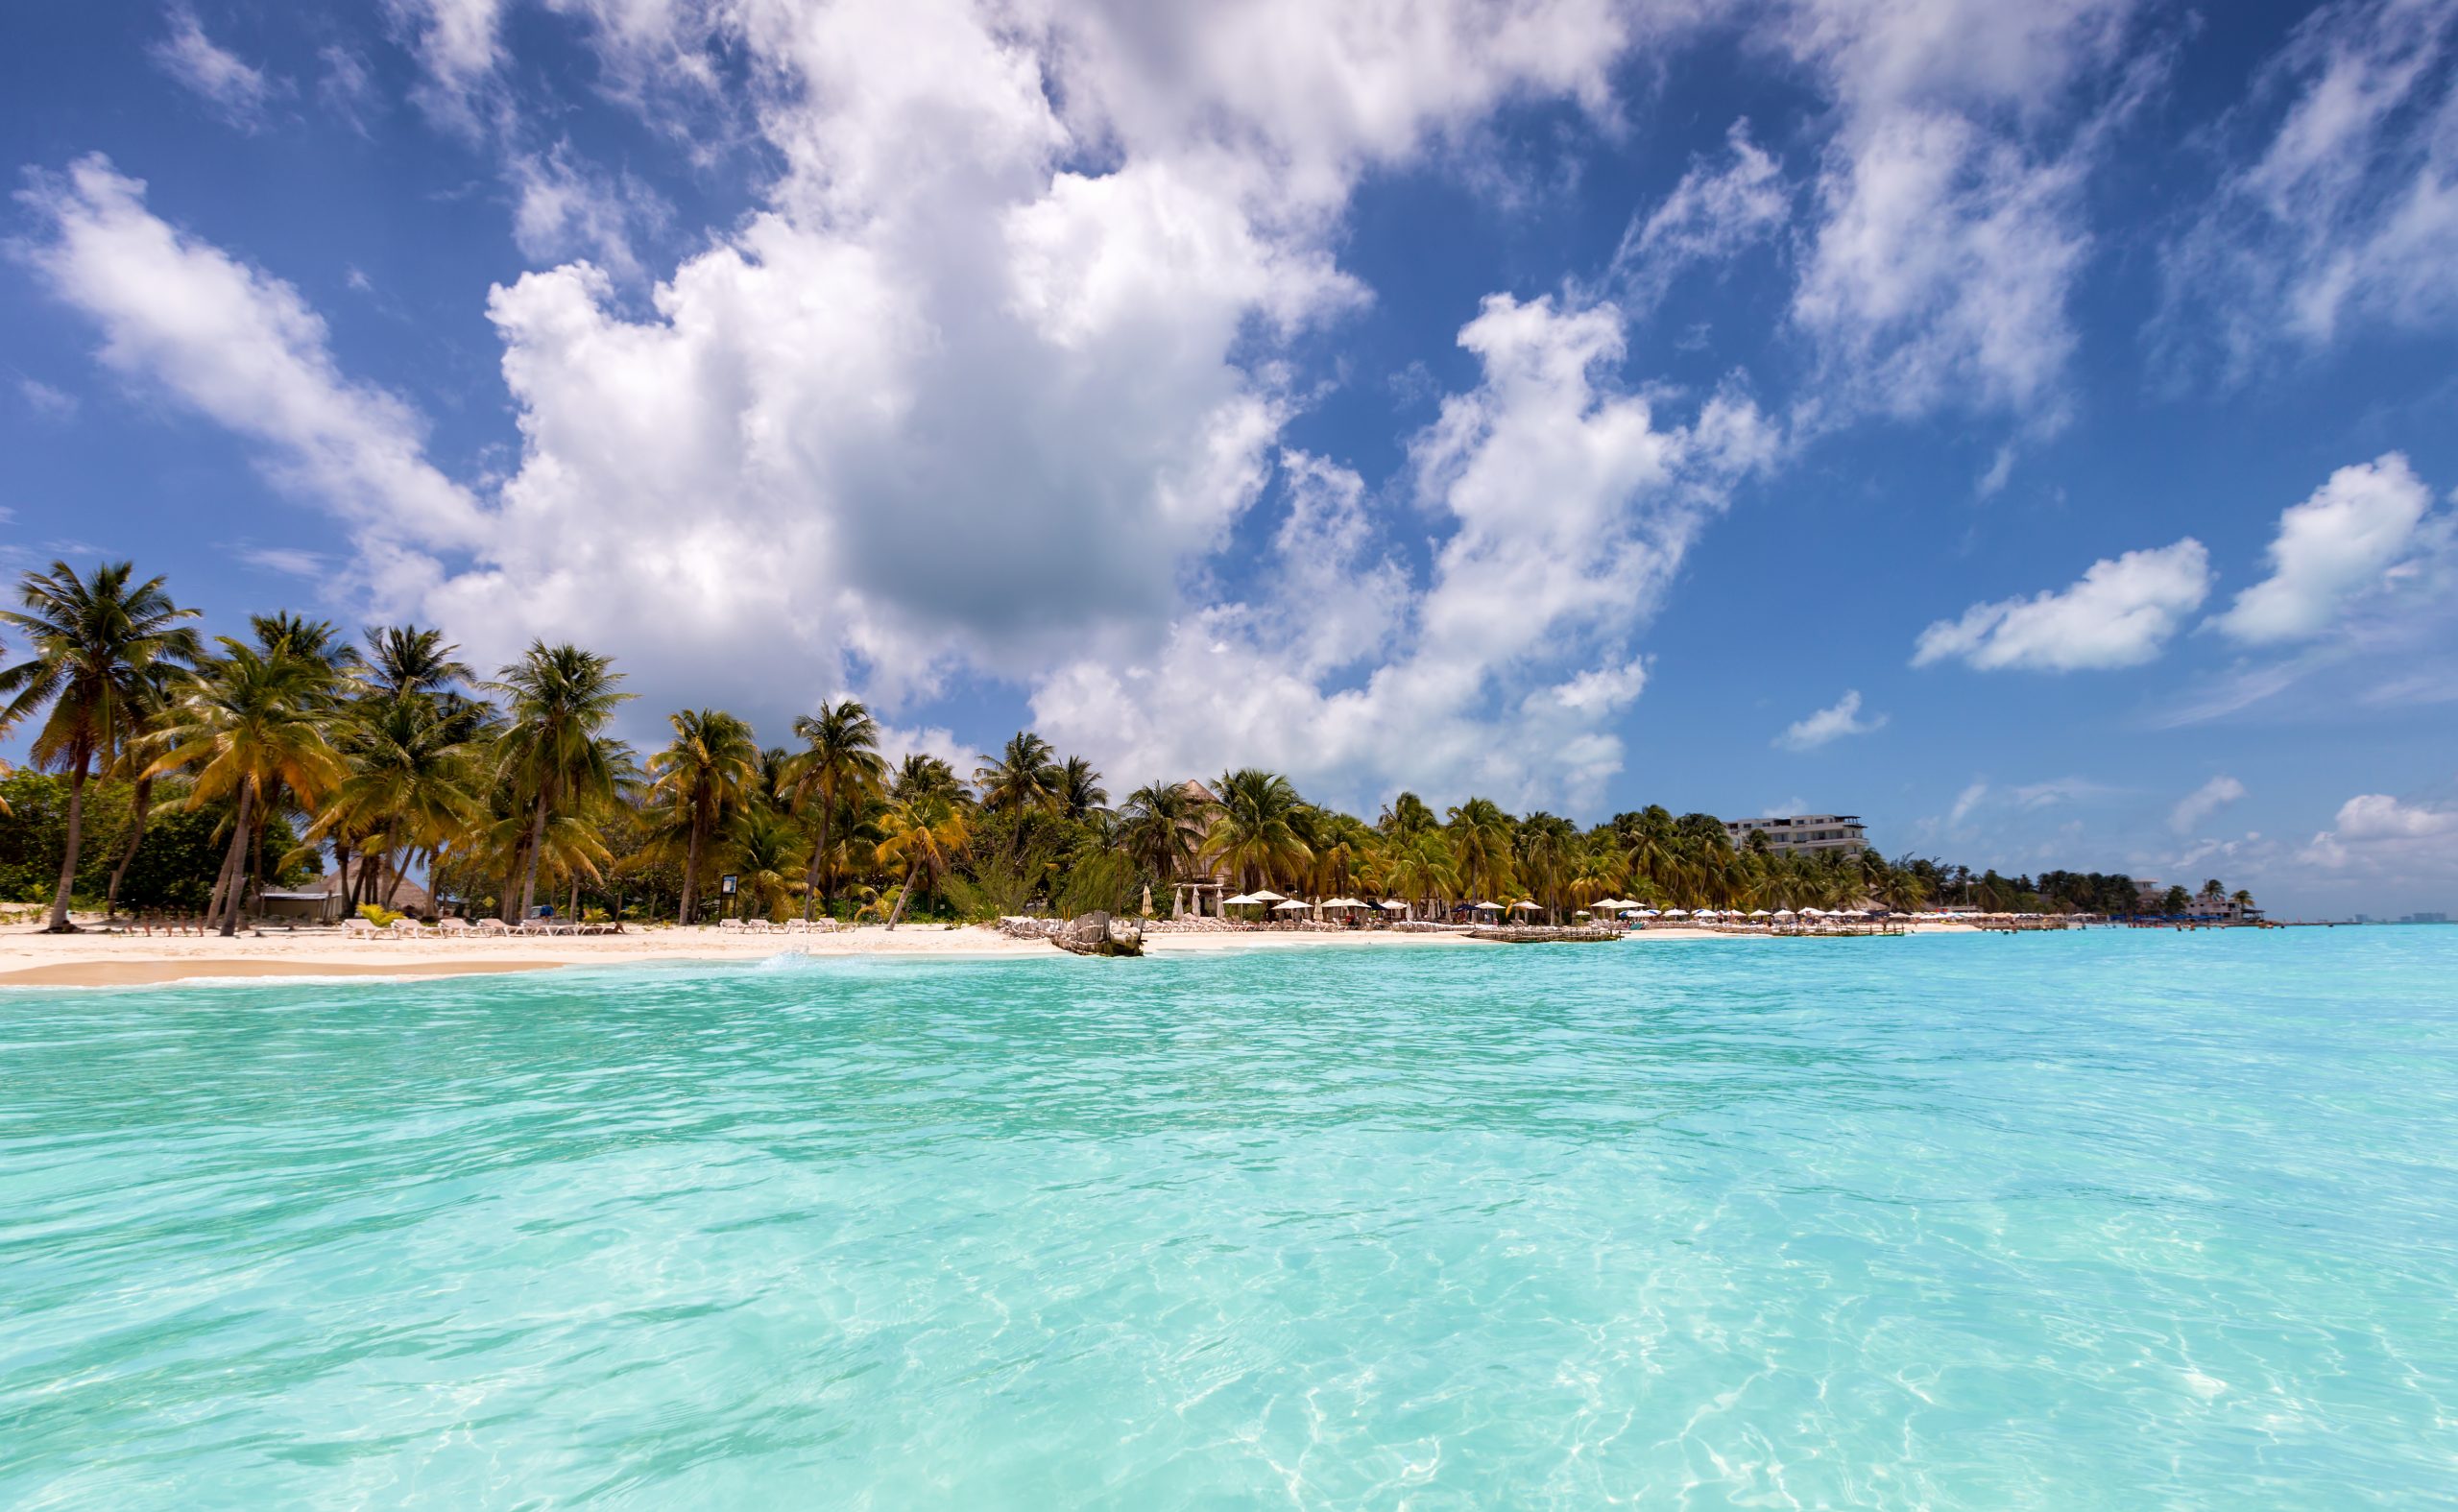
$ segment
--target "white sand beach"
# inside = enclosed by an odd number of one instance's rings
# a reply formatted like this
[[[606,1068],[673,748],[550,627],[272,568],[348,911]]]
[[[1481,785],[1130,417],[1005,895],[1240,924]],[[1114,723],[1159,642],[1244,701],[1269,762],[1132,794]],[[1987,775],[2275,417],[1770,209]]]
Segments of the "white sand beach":
[[[0,986],[135,986],[196,979],[293,976],[360,976],[382,981],[560,968],[685,961],[753,961],[783,954],[958,958],[1065,958],[1045,942],[1012,939],[988,926],[910,926],[892,931],[874,925],[812,935],[750,935],[709,927],[660,927],[618,936],[504,938],[410,938],[345,939],[326,931],[243,933],[235,938],[104,934],[48,935],[23,927],[0,932]],[[1145,948],[1152,954],[1316,948],[1503,949],[1454,934],[1387,931],[1316,932],[1257,931],[1148,935]],[[1729,939],[1700,928],[1655,928],[1634,937],[1633,943]]]

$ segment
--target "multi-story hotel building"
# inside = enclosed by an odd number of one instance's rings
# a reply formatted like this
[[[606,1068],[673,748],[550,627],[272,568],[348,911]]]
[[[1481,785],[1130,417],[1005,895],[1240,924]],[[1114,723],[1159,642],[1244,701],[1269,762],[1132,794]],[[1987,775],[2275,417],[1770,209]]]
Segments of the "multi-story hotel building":
[[[1765,833],[1771,849],[1780,853],[1835,851],[1857,852],[1868,849],[1863,826],[1857,816],[1826,814],[1755,818],[1723,823],[1735,848],[1746,846],[1752,831]]]

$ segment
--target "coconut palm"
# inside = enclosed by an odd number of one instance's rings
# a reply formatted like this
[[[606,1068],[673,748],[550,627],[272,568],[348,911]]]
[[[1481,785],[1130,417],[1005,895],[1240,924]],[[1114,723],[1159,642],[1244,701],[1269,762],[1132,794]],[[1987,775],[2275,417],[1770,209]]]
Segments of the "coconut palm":
[[[739,808],[727,831],[729,865],[737,874],[740,895],[753,901],[761,917],[774,919],[782,916],[790,904],[798,874],[805,873],[803,848],[807,842],[788,817],[768,805],[754,804]]]
[[[687,849],[681,889],[680,923],[690,924],[695,916],[701,857],[709,840],[722,821],[756,793],[761,754],[750,726],[723,710],[685,710],[669,716],[675,740],[649,759],[650,802],[663,804],[687,832]]]
[[[548,820],[557,810],[574,811],[614,791],[618,781],[617,751],[599,738],[620,704],[634,696],[617,690],[621,679],[608,658],[566,644],[551,648],[536,640],[519,661],[502,667],[495,682],[483,685],[508,699],[508,723],[498,742],[497,774],[530,811],[530,833],[524,845],[519,910],[525,918],[534,906],[540,852]]]
[[[1207,863],[1227,869],[1241,892],[1285,879],[1291,883],[1313,856],[1295,827],[1303,803],[1286,777],[1248,767],[1224,775],[1217,785],[1218,798],[1202,852]]]
[[[1054,812],[1061,795],[1065,773],[1048,742],[1031,732],[1019,732],[1008,740],[997,757],[985,756],[974,776],[983,808],[993,814],[1015,810]]]
[[[1059,767],[1053,801],[1054,809],[1072,821],[1086,822],[1107,814],[1108,793],[1099,784],[1101,775],[1084,756],[1070,756]]]
[[[952,795],[928,788],[920,788],[908,796],[899,796],[880,818],[881,837],[875,855],[880,865],[905,864],[904,879],[886,925],[892,931],[906,910],[918,880],[926,887],[947,873],[970,845],[970,829],[965,809]]]
[[[798,716],[792,729],[805,747],[790,759],[782,777],[783,796],[796,813],[814,813],[816,820],[805,881],[805,921],[815,917],[823,867],[830,855],[831,824],[840,809],[858,797],[877,791],[886,768],[879,750],[880,727],[862,703],[850,698],[822,706],[816,715]]]
[[[1537,901],[1544,905],[1550,922],[1557,922],[1565,899],[1578,839],[1577,828],[1567,820],[1542,811],[1529,816],[1518,827],[1515,849],[1519,874]]]
[[[1512,854],[1513,826],[1510,817],[1489,799],[1474,798],[1447,811],[1449,833],[1459,877],[1464,886],[1497,900],[1515,889],[1516,870]]]
[[[1386,883],[1395,894],[1423,903],[1431,915],[1438,900],[1456,898],[1459,890],[1458,875],[1448,840],[1438,829],[1428,829],[1403,841],[1395,841],[1393,852],[1386,867]]]
[[[285,654],[265,655],[250,645],[225,637],[225,655],[206,664],[184,687],[164,715],[159,736],[164,750],[151,770],[190,769],[194,775],[188,804],[193,807],[236,795],[232,832],[207,917],[218,918],[222,936],[234,935],[248,880],[243,868],[253,839],[265,819],[265,797],[278,787],[311,804],[346,777],[346,764],[325,735],[329,700],[329,670],[316,661]]]
[[[310,841],[345,835],[374,840],[376,848],[360,861],[362,878],[374,874],[364,896],[380,902],[387,895],[385,876],[401,875],[392,862],[395,850],[435,852],[484,819],[484,804],[476,790],[482,775],[471,745],[457,719],[432,700],[412,696],[373,698],[355,702],[336,724],[334,742],[349,768],[306,834]]]
[[[196,614],[172,603],[158,576],[132,587],[133,567],[130,563],[105,564],[84,577],[62,562],[55,562],[48,572],[25,574],[21,581],[22,611],[0,611],[0,620],[25,635],[30,657],[0,672],[0,733],[12,730],[46,704],[50,708],[28,748],[35,764],[67,773],[69,787],[64,852],[47,928],[52,932],[76,932],[67,916],[82,845],[84,792],[98,758],[108,762],[128,744],[155,707],[158,669],[194,663],[201,652],[195,633],[181,623]]]
[[[457,684],[476,682],[474,670],[457,659],[460,647],[446,642],[439,630],[410,626],[376,627],[366,631],[365,680],[374,690],[395,698],[441,695]]]
[[[1155,781],[1134,790],[1126,800],[1118,842],[1133,861],[1160,885],[1169,886],[1193,872],[1210,807],[1190,785]]]

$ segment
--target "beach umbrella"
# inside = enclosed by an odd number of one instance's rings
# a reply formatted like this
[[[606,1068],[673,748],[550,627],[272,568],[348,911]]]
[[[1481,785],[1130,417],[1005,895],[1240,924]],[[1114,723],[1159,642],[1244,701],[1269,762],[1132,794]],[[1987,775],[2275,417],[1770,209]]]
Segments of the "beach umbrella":
[[[1653,918],[1660,917],[1659,912],[1652,908],[1642,907],[1633,911],[1633,917]]]
[[[1300,912],[1308,910],[1312,906],[1300,900],[1289,900],[1279,902],[1274,911],[1290,912]]]
[[[1539,911],[1541,906],[1531,900],[1522,900],[1510,905],[1511,911]]]
[[[1771,917],[1768,911],[1762,908],[1751,911],[1747,917],[1755,919],[1760,919]]]
[[[1477,911],[1502,911],[1502,905],[1489,901],[1478,901],[1471,906]]]
[[[1255,891],[1250,900],[1256,902],[1271,903],[1283,900],[1285,896],[1266,889]]]
[[[1386,911],[1406,911],[1410,905],[1404,901],[1394,899],[1386,899],[1379,905]]]
[[[1794,919],[1797,916],[1790,909],[1779,909],[1771,917],[1777,920],[1789,920]]]
[[[1264,900],[1252,895],[1241,894],[1221,900],[1222,905],[1252,905]]]
[[[1662,916],[1668,918],[1685,918],[1690,917],[1689,911],[1679,908],[1665,910]]]

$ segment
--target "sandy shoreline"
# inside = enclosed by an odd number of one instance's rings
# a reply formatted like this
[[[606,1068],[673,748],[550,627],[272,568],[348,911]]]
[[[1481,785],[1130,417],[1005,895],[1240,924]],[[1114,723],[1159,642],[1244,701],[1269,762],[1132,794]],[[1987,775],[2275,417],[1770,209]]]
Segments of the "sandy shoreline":
[[[817,957],[1064,958],[1045,942],[1012,940],[988,927],[905,927],[893,932],[874,926],[828,934],[749,935],[711,928],[665,928],[620,936],[489,939],[347,939],[321,933],[244,935],[231,939],[185,936],[47,935],[21,930],[0,933],[0,987],[103,987],[155,985],[184,980],[262,977],[355,977],[395,981],[585,966],[614,966],[668,962],[756,961],[792,952]],[[1147,951],[1160,954],[1322,947],[1509,949],[1473,942],[1459,934],[1357,932],[1155,934],[1146,938]],[[1729,939],[1701,928],[1646,930],[1638,942]]]

